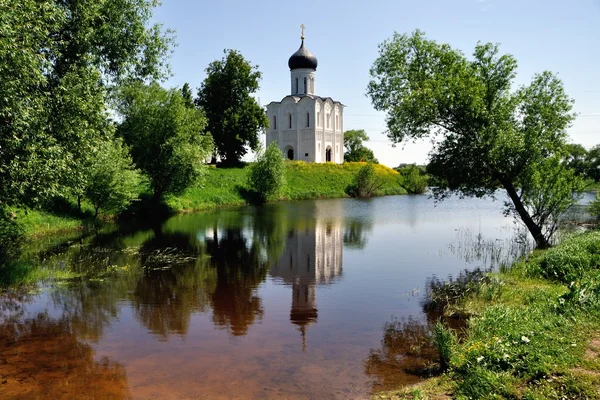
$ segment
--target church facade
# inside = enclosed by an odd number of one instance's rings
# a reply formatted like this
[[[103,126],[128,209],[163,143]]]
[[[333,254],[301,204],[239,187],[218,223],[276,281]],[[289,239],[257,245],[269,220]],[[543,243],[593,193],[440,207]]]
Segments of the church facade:
[[[290,69],[290,95],[285,96],[280,102],[272,102],[267,105],[267,113],[270,123],[266,133],[266,144],[277,142],[286,159],[321,163],[326,162],[343,163],[343,118],[344,104],[329,97],[323,97],[315,95],[317,61],[316,57],[307,50],[304,44],[304,31],[301,37],[301,47],[289,58],[288,65]]]

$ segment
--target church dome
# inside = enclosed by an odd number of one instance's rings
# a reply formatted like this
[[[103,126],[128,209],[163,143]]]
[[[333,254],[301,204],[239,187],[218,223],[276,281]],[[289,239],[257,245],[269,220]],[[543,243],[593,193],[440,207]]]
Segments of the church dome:
[[[289,58],[288,65],[290,70],[301,69],[312,69],[316,70],[318,65],[317,58],[305,48],[304,43],[304,38],[302,41],[300,48]]]

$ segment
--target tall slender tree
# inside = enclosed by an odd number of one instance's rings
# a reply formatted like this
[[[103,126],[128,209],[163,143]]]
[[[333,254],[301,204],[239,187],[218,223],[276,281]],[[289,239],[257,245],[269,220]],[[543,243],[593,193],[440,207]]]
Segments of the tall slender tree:
[[[198,92],[197,104],[203,108],[208,120],[208,129],[211,133],[214,141],[216,152],[226,164],[231,165],[237,164],[249,149],[256,150],[259,143],[258,135],[267,127],[269,122],[264,111],[252,95],[259,89],[259,83],[261,76],[257,66],[253,66],[238,52],[234,50],[224,50],[225,56],[220,60],[212,62],[206,70],[207,75]]]

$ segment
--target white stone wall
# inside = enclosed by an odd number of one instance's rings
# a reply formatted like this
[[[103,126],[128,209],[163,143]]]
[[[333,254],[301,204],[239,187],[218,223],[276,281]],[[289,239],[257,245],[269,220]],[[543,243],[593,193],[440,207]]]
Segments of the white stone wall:
[[[280,102],[272,102],[267,107],[267,116],[270,122],[270,126],[266,133],[266,142],[267,146],[274,141],[278,143],[284,157],[288,158],[288,150],[293,149],[294,160],[323,163],[327,161],[327,150],[331,148],[331,157],[330,162],[343,163],[343,105],[328,98],[324,100],[318,97],[309,96],[287,96]]]

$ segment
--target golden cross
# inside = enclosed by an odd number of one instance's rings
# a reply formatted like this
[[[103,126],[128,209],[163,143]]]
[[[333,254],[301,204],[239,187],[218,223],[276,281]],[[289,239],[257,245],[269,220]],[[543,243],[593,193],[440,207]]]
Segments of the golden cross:
[[[300,27],[301,27],[302,31],[301,39],[304,39],[305,38],[304,34],[305,26],[303,23]]]

